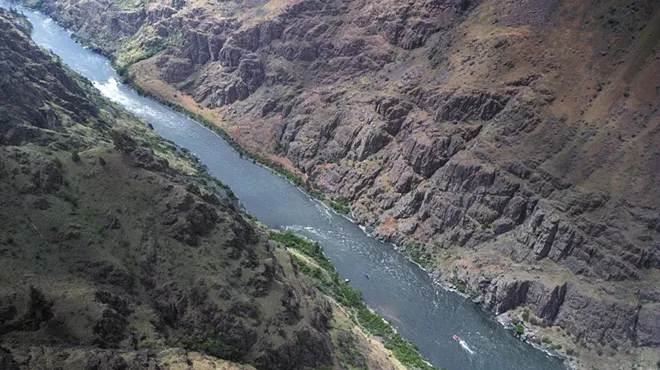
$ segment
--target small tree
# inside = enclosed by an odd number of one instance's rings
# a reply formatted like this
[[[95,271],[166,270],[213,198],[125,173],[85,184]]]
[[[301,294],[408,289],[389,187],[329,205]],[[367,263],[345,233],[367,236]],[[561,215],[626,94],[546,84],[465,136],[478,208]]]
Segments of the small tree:
[[[79,151],[75,150],[71,152],[71,157],[73,162],[78,162],[80,161],[80,157],[78,152]]]

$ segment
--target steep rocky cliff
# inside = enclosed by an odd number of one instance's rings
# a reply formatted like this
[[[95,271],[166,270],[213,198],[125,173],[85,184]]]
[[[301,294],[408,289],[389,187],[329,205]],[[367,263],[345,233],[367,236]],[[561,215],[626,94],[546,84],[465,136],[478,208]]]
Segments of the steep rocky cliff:
[[[191,0],[132,2],[109,1],[43,0],[37,5],[93,46],[116,59],[117,65],[147,91],[211,117],[248,149],[281,159],[334,201],[350,203],[351,215],[385,239],[398,243],[414,259],[435,271],[437,277],[468,290],[488,307],[500,312],[526,305],[549,324],[565,326],[574,344],[584,343],[593,351],[610,347],[635,353],[659,346],[660,201],[655,195],[660,188],[658,164],[660,137],[660,6],[651,0],[564,1],[448,0],[296,0],[231,2]]]
[[[403,368],[380,343],[369,341],[362,331],[349,321],[341,306],[316,290],[313,281],[303,275],[285,247],[269,239],[270,231],[252,221],[239,207],[230,190],[211,178],[188,154],[155,135],[148,126],[101,97],[89,82],[65,69],[58,58],[38,48],[29,39],[29,24],[0,8],[0,267],[0,369],[254,369],[250,364],[260,369],[344,368],[344,352],[350,351],[365,369]]]

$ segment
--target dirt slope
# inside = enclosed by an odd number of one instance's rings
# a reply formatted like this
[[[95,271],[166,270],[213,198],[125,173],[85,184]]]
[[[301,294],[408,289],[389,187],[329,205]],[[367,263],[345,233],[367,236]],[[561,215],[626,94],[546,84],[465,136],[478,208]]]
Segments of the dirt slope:
[[[660,345],[660,291],[658,287],[660,260],[659,146],[660,142],[660,8],[656,2],[639,0],[520,1],[488,0],[479,1],[305,0],[249,2],[177,1],[124,2],[44,0],[39,6],[90,44],[110,56],[145,90],[209,116],[250,150],[279,157],[334,201],[350,203],[351,214],[385,239],[402,244],[413,259],[434,270],[437,278],[455,284],[498,313],[526,305],[546,325],[564,326],[576,350],[596,352],[616,348],[616,354],[643,352]]]

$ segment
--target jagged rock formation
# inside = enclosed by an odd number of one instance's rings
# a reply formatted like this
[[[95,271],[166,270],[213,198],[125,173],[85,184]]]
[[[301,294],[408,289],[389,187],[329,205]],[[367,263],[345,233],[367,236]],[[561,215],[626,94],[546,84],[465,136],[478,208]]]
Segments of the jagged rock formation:
[[[526,304],[552,322],[564,324],[575,338],[635,347],[657,344],[660,333],[639,325],[639,320],[649,323],[658,315],[658,297],[652,293],[660,266],[659,202],[654,195],[660,187],[657,160],[660,89],[655,71],[659,70],[659,8],[655,2],[640,0],[581,1],[417,0],[405,3],[390,1],[295,0],[252,5],[244,4],[154,1],[128,11],[135,16],[147,12],[139,30],[118,46],[105,30],[107,16],[119,25],[126,16],[116,3],[109,4],[109,11],[82,22],[77,19],[85,4],[74,1],[44,0],[42,8],[123,65],[134,63],[136,50],[155,50],[152,45],[165,45],[164,50],[130,67],[138,83],[167,98],[172,98],[150,82],[161,81],[194,99],[202,109],[213,109],[225,115],[222,122],[239,141],[252,150],[284,156],[313,184],[333,199],[352,202],[352,215],[385,239],[414,246],[419,261],[438,270],[443,279],[451,278],[452,260],[446,255],[476,257],[495,250],[494,265],[482,262],[473,279],[462,277],[472,291],[491,297],[488,306],[502,311]],[[479,280],[490,269],[514,268],[523,270],[526,264],[537,268],[536,273],[510,286],[490,278]],[[613,313],[605,325],[598,321],[605,307]],[[517,271],[501,271],[513,279]]]
[[[259,369],[296,369],[332,366],[338,357],[331,336],[332,305],[298,269],[286,249],[268,239],[269,231],[250,220],[228,193],[215,186],[185,152],[156,136],[148,126],[99,96],[90,83],[66,70],[55,56],[38,48],[29,39],[28,23],[0,9],[0,216],[0,358],[0,369],[64,368],[69,369],[253,369],[219,359],[255,364]],[[369,361],[368,368],[393,367],[383,347],[384,359]],[[372,359],[378,351],[371,347],[365,358]]]

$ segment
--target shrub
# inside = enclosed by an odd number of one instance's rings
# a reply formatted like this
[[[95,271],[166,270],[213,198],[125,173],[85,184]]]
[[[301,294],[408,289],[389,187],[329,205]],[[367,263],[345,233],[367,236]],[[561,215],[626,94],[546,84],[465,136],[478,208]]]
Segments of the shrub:
[[[80,161],[80,157],[78,151],[75,150],[71,152],[71,158],[73,162],[78,162]]]
[[[553,343],[552,342],[551,339],[547,337],[543,337],[542,339],[542,343],[549,344]]]
[[[65,191],[64,190],[60,190],[57,194],[60,198],[68,202],[75,208],[79,207],[78,206],[78,201],[76,197],[75,199],[72,195]]]
[[[350,204],[348,201],[344,200],[337,201],[327,200],[327,204],[332,208],[339,213],[343,214],[347,214],[350,213]]]
[[[523,320],[525,321],[529,321],[530,312],[529,309],[525,308],[523,311],[522,316]]]
[[[523,325],[521,324],[516,324],[514,328],[514,330],[517,335],[521,335],[524,334],[525,330]]]
[[[62,168],[63,165],[60,159],[59,158],[55,158],[54,157],[53,162],[58,168]]]
[[[241,354],[239,350],[232,346],[228,345],[223,342],[219,340],[209,340],[202,343],[198,348],[202,351],[214,357],[226,360],[233,361],[239,360],[241,358]]]
[[[111,133],[112,140],[115,148],[116,149],[122,152],[128,152],[135,148],[136,148],[137,144],[134,139],[129,136],[126,132],[114,130]]]

